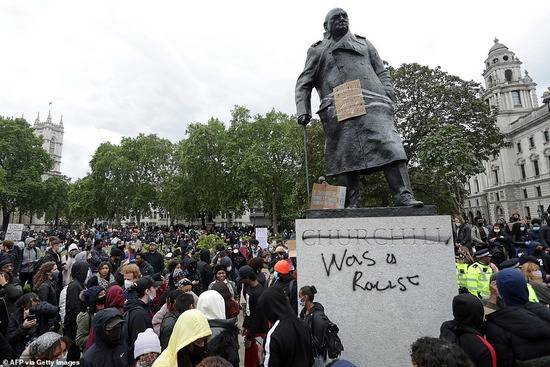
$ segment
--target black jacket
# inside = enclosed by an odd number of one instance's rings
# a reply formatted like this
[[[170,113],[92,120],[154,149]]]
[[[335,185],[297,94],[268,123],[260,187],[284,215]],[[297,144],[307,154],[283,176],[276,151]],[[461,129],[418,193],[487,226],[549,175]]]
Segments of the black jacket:
[[[124,313],[126,342],[128,346],[129,356],[131,356],[129,362],[133,361],[134,348],[134,344],[137,338],[138,334],[144,331],[148,328],[152,328],[152,319],[149,305],[146,304],[139,299],[135,298],[127,301],[124,307]]]
[[[460,244],[469,248],[473,247],[472,246],[471,228],[470,224],[466,223],[464,223],[459,227],[457,228],[456,237],[455,241]]]
[[[145,260],[153,267],[154,271],[154,273],[162,273],[164,270],[164,258],[162,254],[156,251],[154,253],[148,252],[143,252],[142,255]]]
[[[313,358],[311,336],[306,324],[300,320],[293,312],[288,303],[287,298],[279,287],[272,287],[265,290],[260,298],[259,307],[263,310],[266,317],[273,325],[267,335],[265,346],[265,360],[264,365],[267,367],[308,367],[313,365]]]
[[[219,356],[226,359],[228,361],[235,367],[239,367],[240,362],[238,348],[239,348],[238,341],[239,330],[237,326],[237,318],[230,319],[220,319],[208,320],[212,333],[207,345],[208,356]]]
[[[492,367],[493,357],[490,350],[481,338],[482,336],[481,331],[483,327],[484,315],[484,308],[482,302],[476,297],[468,293],[455,296],[452,304],[454,320],[444,322],[441,326],[440,331],[440,338],[444,339],[461,347],[474,363],[475,367]]]
[[[45,301],[54,306],[58,305],[57,288],[53,280],[45,280],[36,291],[36,295],[37,294],[41,301]]]
[[[71,272],[72,280],[67,287],[66,298],[64,325],[64,335],[70,337],[73,342],[76,338],[77,325],[76,320],[78,313],[85,310],[86,306],[80,299],[80,293],[84,288],[85,282],[89,267],[88,263],[83,261],[77,261],[72,265]]]
[[[108,308],[103,310],[98,311],[94,317],[93,321],[93,325],[95,332],[95,337],[94,342],[92,345],[83,355],[80,362],[83,367],[128,367],[128,349],[123,336],[118,344],[109,343],[105,337],[105,326],[107,322],[115,317],[121,317],[120,312],[114,308]]]
[[[547,356],[550,357],[550,311],[545,305],[534,303],[528,303],[524,306],[512,307],[506,307],[487,315],[487,340],[492,344],[496,351],[498,360],[498,367],[504,367],[514,366],[516,361],[524,361],[531,360]]]
[[[292,309],[295,315],[298,315],[298,311],[297,306],[298,302],[297,298],[298,298],[297,282],[289,275],[287,276],[281,277],[274,282],[273,287],[280,287],[287,298]]]
[[[28,329],[23,327],[24,318],[23,320],[24,313],[23,309],[19,309],[11,316],[7,333],[7,338],[16,357],[19,357],[28,343],[46,332],[50,329],[51,321],[58,315],[58,307],[52,305],[47,302],[42,302],[37,305],[30,308],[30,312],[37,315],[37,324],[35,327]]]
[[[474,329],[460,324],[453,320],[447,321],[442,324],[440,330],[440,338],[444,339],[457,345],[466,352],[476,367],[492,367],[492,358],[489,350],[479,337],[481,334]]]
[[[161,350],[165,350],[167,348],[169,341],[171,335],[174,327],[179,315],[174,312],[168,312],[164,317],[161,323],[159,335],[159,338],[161,346]]]
[[[327,329],[329,325],[329,321],[327,317],[324,312],[324,307],[320,303],[314,302],[313,312],[308,315],[305,306],[300,313],[300,319],[304,321],[307,325],[311,333],[314,356],[321,356],[326,360],[327,351],[324,345],[324,339]]]

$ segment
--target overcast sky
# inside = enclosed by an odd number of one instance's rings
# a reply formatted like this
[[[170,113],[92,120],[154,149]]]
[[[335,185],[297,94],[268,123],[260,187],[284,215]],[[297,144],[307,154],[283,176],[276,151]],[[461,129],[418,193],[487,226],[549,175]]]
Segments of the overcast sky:
[[[550,8],[548,0],[434,1],[179,1],[61,1],[1,0],[0,5],[0,115],[23,116],[32,123],[40,111],[42,119],[48,114],[48,102],[53,101],[52,117],[57,122],[63,113],[65,131],[61,172],[73,178],[83,177],[89,170],[88,163],[97,146],[104,141],[119,142],[122,136],[135,136],[139,133],[156,133],[175,142],[183,137],[189,122],[206,122],[211,115],[227,121],[231,110],[235,104],[247,106],[254,113],[264,113],[272,108],[294,114],[294,86],[305,60],[307,48],[322,37],[324,16],[333,7],[342,7],[349,13],[351,32],[367,37],[377,48],[382,58],[395,66],[405,62],[416,62],[442,68],[464,79],[482,80],[483,63],[495,36],[518,56],[538,86],[538,96],[550,85]]]

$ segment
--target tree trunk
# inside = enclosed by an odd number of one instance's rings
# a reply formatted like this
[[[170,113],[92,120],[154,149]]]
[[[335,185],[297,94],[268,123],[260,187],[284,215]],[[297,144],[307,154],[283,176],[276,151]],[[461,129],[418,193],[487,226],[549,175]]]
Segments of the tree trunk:
[[[203,229],[206,225],[206,220],[204,212],[203,214],[202,212],[200,216],[201,220],[201,225]]]
[[[2,209],[2,227],[1,227],[3,232],[6,232],[9,222],[10,214],[11,214],[7,209],[7,207],[3,206]]]
[[[136,212],[136,218],[137,226],[139,227],[141,223],[141,214],[139,210],[137,211]]]
[[[272,200],[272,207],[271,212],[272,226],[274,234],[277,235],[278,233],[278,227],[277,210],[276,206],[275,197],[273,197]]]

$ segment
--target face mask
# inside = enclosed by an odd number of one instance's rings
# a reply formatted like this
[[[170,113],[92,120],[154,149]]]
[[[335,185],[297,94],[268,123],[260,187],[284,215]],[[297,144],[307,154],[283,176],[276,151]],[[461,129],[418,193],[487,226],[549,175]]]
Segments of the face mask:
[[[300,307],[303,308],[305,307],[305,301],[302,299],[300,299],[299,302]]]
[[[54,272],[53,270],[52,276],[55,280],[57,278],[59,274],[59,270],[55,270]]]
[[[273,277],[275,280],[279,279],[280,276],[279,273],[275,271],[274,273],[273,271]]]
[[[193,365],[196,365],[200,363],[206,356],[206,344],[202,347],[192,344],[192,347],[188,349],[189,353],[189,357]]]
[[[533,231],[539,231],[540,229],[540,227],[539,226],[535,226],[531,229],[533,229]]]
[[[106,297],[104,296],[97,298],[96,304],[100,305],[104,305],[105,303]]]
[[[525,229],[525,227],[520,227],[520,231],[524,231]]]
[[[538,279],[542,279],[542,272],[539,270],[535,271],[531,272],[531,273],[534,277]]]
[[[121,338],[122,332],[122,326],[123,325],[119,324],[111,330],[105,330],[105,341],[110,344],[115,345],[119,343]]]
[[[133,282],[134,281],[128,280],[124,280],[124,285],[125,289],[128,289],[132,286]]]
[[[497,229],[493,229],[494,233],[499,233],[500,231],[500,229],[496,228]]]

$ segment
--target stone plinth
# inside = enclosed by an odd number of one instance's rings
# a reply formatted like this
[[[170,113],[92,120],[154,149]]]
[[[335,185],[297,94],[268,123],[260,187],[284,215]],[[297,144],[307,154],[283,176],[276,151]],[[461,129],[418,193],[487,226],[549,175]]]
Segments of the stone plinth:
[[[322,219],[305,219],[296,221],[297,258],[299,273],[298,286],[315,285],[318,291],[315,300],[324,305],[327,316],[338,325],[345,350],[342,356],[357,365],[371,367],[410,366],[410,344],[420,336],[438,336],[441,323],[452,318],[451,305],[453,297],[457,292],[450,216],[419,215],[433,207],[419,208],[407,208],[409,216],[376,216],[356,218],[331,218],[326,215],[329,211],[308,211],[308,218],[324,212]],[[340,215],[349,214],[349,208],[339,211]],[[355,209],[356,213],[365,213],[370,209]]]

